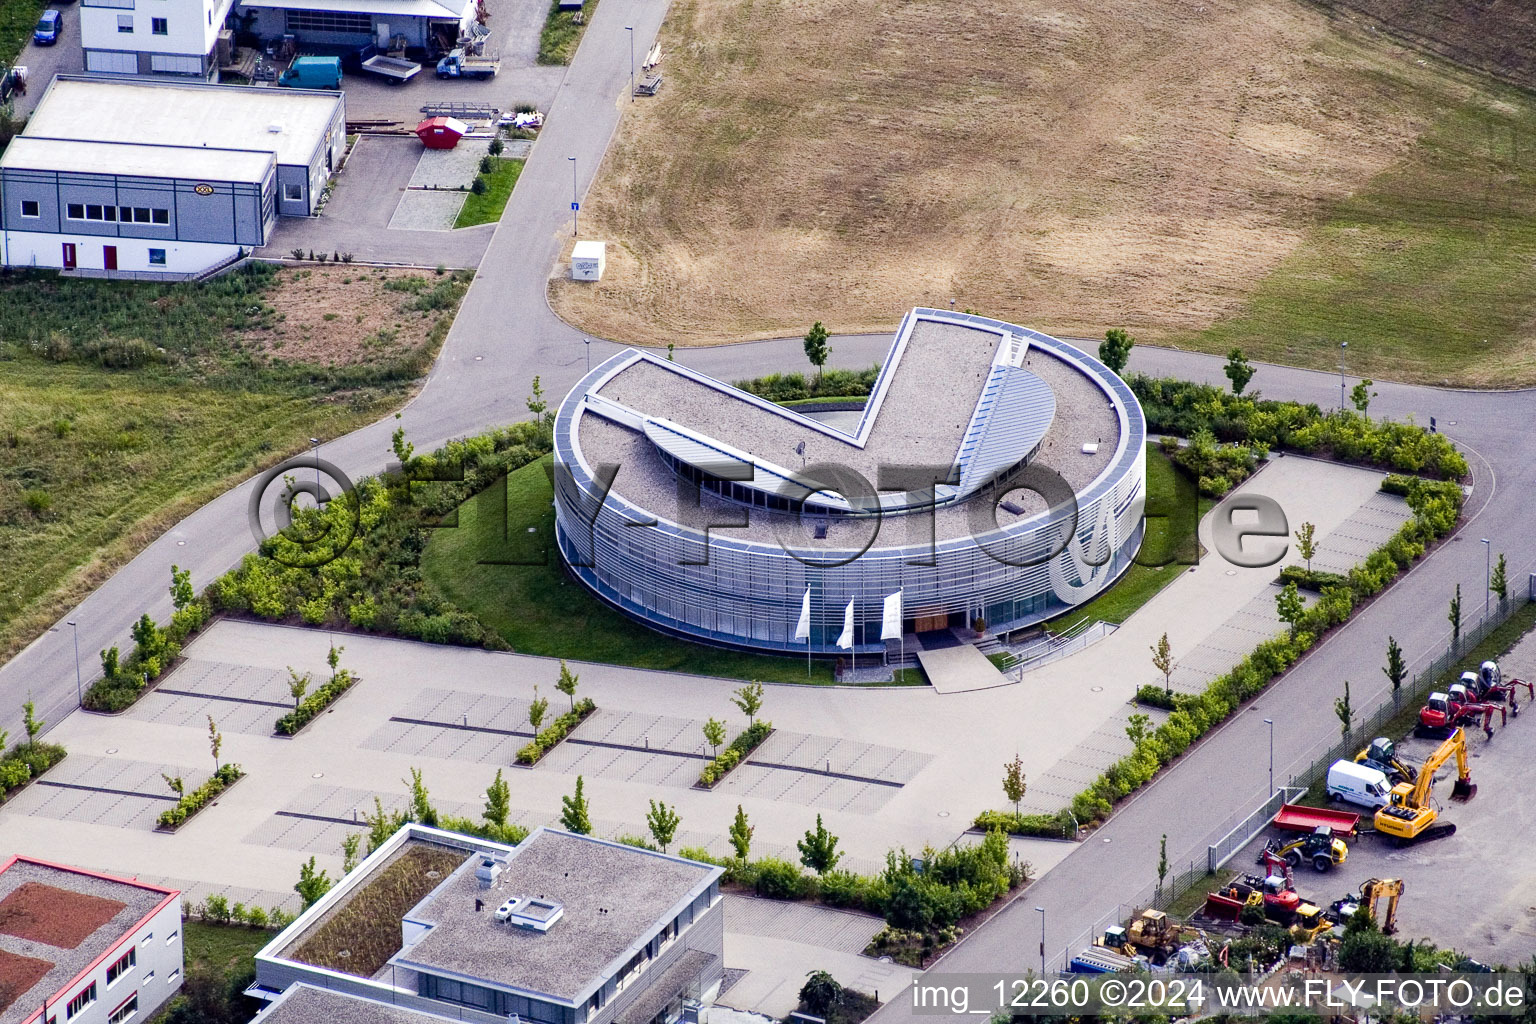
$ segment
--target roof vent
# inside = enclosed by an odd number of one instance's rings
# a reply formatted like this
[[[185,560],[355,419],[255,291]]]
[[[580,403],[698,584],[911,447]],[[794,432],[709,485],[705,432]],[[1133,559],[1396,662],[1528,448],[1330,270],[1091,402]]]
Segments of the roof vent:
[[[277,124],[270,124],[267,128],[268,133],[274,134],[278,134],[282,132],[282,126]]]
[[[476,877],[483,889],[490,888],[497,882],[503,866],[492,857],[487,855],[482,858],[475,872]]]
[[[563,915],[564,907],[560,902],[541,898],[513,897],[504,902],[496,911],[495,918],[497,922],[532,931],[547,932]]]

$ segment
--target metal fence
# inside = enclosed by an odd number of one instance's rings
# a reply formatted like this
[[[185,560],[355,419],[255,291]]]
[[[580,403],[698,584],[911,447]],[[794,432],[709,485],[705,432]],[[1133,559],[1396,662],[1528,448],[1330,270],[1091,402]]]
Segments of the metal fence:
[[[1425,662],[1395,694],[1382,676],[1383,685],[1364,697],[1369,707],[1346,738],[1341,733],[1323,740],[1294,759],[1289,767],[1275,771],[1277,780],[1284,779],[1273,793],[1259,792],[1240,806],[1248,809],[1237,811],[1208,832],[1209,839],[1171,863],[1169,873],[1160,883],[1152,882],[1134,899],[1104,912],[1095,922],[1047,962],[1047,971],[1063,970],[1074,953],[1096,942],[1108,926],[1122,923],[1145,908],[1167,909],[1195,888],[1209,885],[1213,874],[1265,829],[1283,804],[1302,795],[1308,787],[1324,777],[1330,764],[1341,758],[1350,758],[1405,707],[1412,707],[1434,689],[1450,684],[1447,674],[1486,637],[1527,605],[1536,591],[1536,576],[1532,576],[1531,591],[1487,606],[1465,622],[1458,641],[1453,644],[1447,634],[1445,649],[1436,654],[1423,654],[1413,663]]]

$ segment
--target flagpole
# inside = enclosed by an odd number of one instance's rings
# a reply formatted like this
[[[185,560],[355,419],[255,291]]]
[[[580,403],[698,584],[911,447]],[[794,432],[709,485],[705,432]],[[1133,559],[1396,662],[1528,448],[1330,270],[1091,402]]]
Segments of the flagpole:
[[[899,643],[901,671],[904,670],[904,588],[898,588],[899,602],[899,609],[900,616],[898,622]]]

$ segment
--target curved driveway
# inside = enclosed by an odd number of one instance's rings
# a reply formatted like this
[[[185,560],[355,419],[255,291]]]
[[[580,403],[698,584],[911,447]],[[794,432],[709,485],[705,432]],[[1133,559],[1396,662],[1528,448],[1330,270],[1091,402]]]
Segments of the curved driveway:
[[[1448,638],[1447,601],[1459,581],[1470,613],[1484,587],[1482,536],[1509,557],[1511,585],[1521,588],[1536,562],[1536,540],[1527,510],[1536,480],[1529,439],[1536,398],[1532,393],[1471,393],[1381,383],[1373,415],[1437,417],[1442,429],[1470,452],[1476,487],[1462,532],[1326,642],[1254,705],[1264,714],[1242,713],[1139,795],[1104,828],[1029,891],[1029,898],[993,919],[944,959],[944,970],[999,970],[1029,966],[1039,938],[1034,904],[1047,907],[1047,948],[1058,948],[1119,899],[1128,899],[1154,878],[1159,835],[1167,832],[1172,862],[1187,861],[1221,808],[1251,807],[1267,786],[1264,716],[1275,718],[1276,777],[1283,777],[1338,727],[1331,706],[1344,678],[1353,680],[1358,704],[1374,701],[1387,686],[1378,668],[1389,630],[1418,663]],[[625,25],[634,25],[636,51],[647,49],[665,14],[666,0],[606,0],[599,8],[441,354],[422,392],[404,411],[403,424],[419,450],[527,415],[524,400],[535,373],[555,399],[576,381],[587,363],[582,336],[552,314],[545,301],[546,280],[570,228],[571,155],[579,182],[589,183],[627,102],[629,45]],[[130,623],[145,610],[163,621],[171,609],[166,592],[172,562],[190,568],[199,587],[254,548],[245,513],[252,485],[249,481],[213,501],[163,535],[74,610],[88,680],[99,648],[128,642]],[[75,705],[70,629],[61,623],[0,669],[0,727],[19,733],[18,704],[31,691],[46,719],[56,722]],[[680,359],[728,380],[801,365],[800,341],[790,340],[680,351]],[[388,462],[392,417],[325,445],[323,455],[355,478],[379,471]],[[1337,376],[1263,365],[1251,385],[1268,393],[1331,405],[1340,400]],[[1140,348],[1133,353],[1132,368],[1225,384],[1218,357]],[[887,336],[834,338],[834,365],[865,366],[884,355]],[[607,342],[592,342],[594,362],[615,349]],[[1019,723],[1022,742],[1045,723]]]

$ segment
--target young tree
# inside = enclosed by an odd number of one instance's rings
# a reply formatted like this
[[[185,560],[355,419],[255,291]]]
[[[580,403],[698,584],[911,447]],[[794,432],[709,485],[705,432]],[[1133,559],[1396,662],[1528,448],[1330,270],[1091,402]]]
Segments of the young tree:
[[[800,861],[806,867],[816,871],[818,875],[823,875],[834,867],[842,855],[836,851],[838,838],[830,833],[824,826],[822,816],[818,813],[815,830],[807,830],[803,839],[796,842],[801,854]]]
[[[190,579],[190,570],[183,570],[174,564],[171,568],[172,582],[170,588],[170,593],[175,609],[179,611],[192,603],[195,599],[195,594]]]
[[[756,714],[762,709],[764,692],[761,682],[752,681],[736,690],[731,697],[732,701],[749,719],[749,723],[755,724]]]
[[[1167,855],[1167,835],[1166,833],[1161,836],[1159,861],[1157,867],[1158,883],[1158,891],[1160,896],[1169,866]]]
[[[1459,650],[1461,627],[1461,589],[1458,582],[1455,587],[1455,591],[1449,607],[1448,618],[1452,626],[1452,651]]]
[[[1021,757],[1016,753],[1015,758],[1003,766],[1005,770],[1002,782],[1005,795],[1014,806],[1016,818],[1019,813],[1019,806],[1027,791],[1027,783],[1023,768]]]
[[[536,734],[539,730],[548,708],[549,702],[547,698],[540,697],[537,685],[534,686],[534,698],[530,705],[528,713],[529,722]]]
[[[1400,688],[1407,675],[1407,666],[1402,650],[1395,637],[1389,635],[1387,650],[1387,663],[1382,670],[1390,680],[1395,706],[1398,700]]]
[[[413,462],[414,445],[406,441],[403,426],[397,426],[392,435],[392,448],[397,460],[400,464],[403,472],[408,473]],[[396,412],[395,417],[398,423],[401,419],[403,414]]]
[[[504,780],[502,770],[498,768],[495,778],[486,791],[486,799],[484,807],[484,818],[487,823],[503,829],[507,826],[510,810],[510,788]]]
[[[1502,605],[1507,599],[1507,566],[1506,557],[1502,552],[1494,565],[1490,578],[1489,589],[1497,598]]]
[[[1364,417],[1368,418],[1368,409],[1371,399],[1377,396],[1377,392],[1369,390],[1373,384],[1372,379],[1364,378],[1351,389],[1351,401],[1359,413]]]
[[[1134,344],[1134,338],[1123,329],[1115,328],[1107,330],[1104,342],[1100,343],[1098,352],[1100,360],[1117,374],[1121,374],[1125,367]]]
[[[719,747],[725,742],[725,723],[711,717],[703,725],[702,729],[705,740],[712,748],[714,757],[719,757]]]
[[[409,787],[411,794],[411,819],[423,825],[436,828],[439,823],[439,816],[431,801],[429,792],[424,782],[422,769],[410,768],[411,778],[409,782],[401,781]]]
[[[541,436],[547,433],[552,417],[548,412],[548,402],[542,389],[540,377],[536,375],[532,381],[531,389],[532,393],[526,400],[526,406],[533,415],[535,425],[539,428]]]
[[[1278,617],[1289,626],[1291,637],[1294,639],[1299,629],[1302,618],[1305,612],[1305,605],[1299,594],[1297,586],[1293,582],[1287,584],[1275,597]]]
[[[117,676],[120,666],[120,658],[118,646],[113,646],[100,652],[101,661],[105,677],[110,680]]]
[[[290,676],[289,691],[295,702],[296,709],[300,704],[307,691],[312,679],[312,673],[305,673],[301,675],[289,665],[288,670]]]
[[[817,368],[817,381],[820,382],[824,365],[830,354],[830,347],[828,343],[828,333],[821,321],[816,321],[804,338],[804,352],[809,362]]]
[[[1315,525],[1310,522],[1304,522],[1295,534],[1297,545],[1297,553],[1305,560],[1307,572],[1311,573],[1311,562],[1316,553],[1315,532]]]
[[[306,864],[301,865],[300,878],[293,888],[300,895],[305,909],[312,906],[329,891],[333,883],[325,870],[316,871],[315,864],[316,858],[312,855]]]
[[[219,731],[213,718],[210,714],[207,718],[210,750],[215,763],[215,774],[221,766],[220,757],[222,745],[222,735]]]
[[[1334,707],[1341,724],[1341,737],[1347,739],[1351,731],[1351,723],[1353,711],[1351,704],[1349,680],[1345,680],[1343,696],[1335,699]]]
[[[23,704],[24,720],[24,728],[27,738],[28,749],[34,746],[46,723],[36,717],[34,702],[29,692],[28,700]],[[0,748],[4,747],[4,739],[0,738]],[[5,734],[0,733],[1,737]]]
[[[560,670],[556,685],[557,691],[567,695],[570,700],[570,710],[574,713],[574,697],[579,681],[579,675],[570,672],[564,659],[560,660]]]
[[[1167,632],[1165,632],[1151,649],[1153,656],[1152,660],[1155,668],[1163,674],[1165,679],[1165,691],[1171,698],[1171,672],[1174,664]]]
[[[343,870],[344,875],[351,872],[358,862],[357,856],[362,834],[358,833],[350,833],[343,838],[341,845],[344,859]]]
[[[1232,348],[1228,354],[1228,360],[1224,368],[1224,373],[1229,379],[1234,395],[1241,395],[1256,371],[1246,359],[1244,354],[1240,348]]]
[[[592,826],[589,814],[589,805],[584,793],[584,778],[579,774],[573,795],[561,797],[563,808],[561,816],[562,826],[569,832],[586,835],[590,834]]]
[[[1150,723],[1150,716],[1144,713],[1134,713],[1128,716],[1125,733],[1134,746],[1139,746],[1148,734]]]
[[[173,793],[175,793],[179,800],[184,794],[185,787],[183,779],[180,776],[172,777],[162,772],[162,778]]]
[[[345,650],[344,646],[339,647],[332,643],[329,648],[327,658],[327,662],[331,672],[331,682],[335,682],[339,673],[339,663],[341,655]]]
[[[363,822],[369,826],[368,841],[368,853],[373,853],[401,828],[408,820],[405,812],[398,810],[387,812],[383,808],[381,799],[376,796],[374,813],[363,812]]]
[[[750,823],[742,805],[738,805],[735,817],[729,828],[728,833],[731,844],[739,860],[744,863],[749,855],[751,842],[755,829]]]
[[[664,854],[675,835],[681,820],[674,807],[670,807],[663,802],[650,800],[650,809],[647,815],[647,824],[652,837]]]

